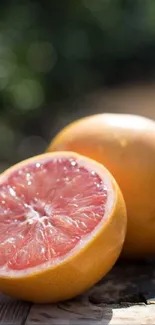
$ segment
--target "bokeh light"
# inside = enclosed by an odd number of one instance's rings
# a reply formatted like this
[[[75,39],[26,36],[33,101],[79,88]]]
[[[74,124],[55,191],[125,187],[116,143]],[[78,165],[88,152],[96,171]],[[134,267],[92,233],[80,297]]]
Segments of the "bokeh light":
[[[54,135],[66,124],[82,116],[104,111],[113,112],[117,111],[142,114],[150,117],[155,118],[154,106],[155,62],[155,0],[144,1],[134,0],[127,1],[99,0],[60,1],[55,0],[47,2],[46,6],[43,6],[41,1],[24,0],[20,2],[16,0],[2,0],[0,4],[0,169],[31,155],[41,153]],[[143,84],[148,85],[152,89],[150,97],[150,91]],[[130,85],[136,90],[130,92]]]
[[[51,70],[54,66],[56,62],[56,54],[54,49],[51,43],[47,42],[40,42],[36,43],[32,43],[29,48],[28,53],[28,61],[30,65],[33,69],[35,69],[40,72],[45,72],[45,73]]]
[[[24,79],[26,80],[22,80],[17,84],[13,85],[11,89],[13,100],[17,106],[18,107],[23,110],[28,110],[37,108],[42,104],[44,100],[44,96],[43,89],[39,83],[39,82],[34,80],[28,79]]]

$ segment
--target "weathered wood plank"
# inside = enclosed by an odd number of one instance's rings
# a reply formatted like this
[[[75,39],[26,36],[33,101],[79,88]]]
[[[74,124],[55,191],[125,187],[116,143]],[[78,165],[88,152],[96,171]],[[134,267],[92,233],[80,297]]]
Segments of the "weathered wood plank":
[[[55,305],[33,305],[26,321],[26,325],[59,324],[66,325],[70,324],[74,325],[92,324],[96,325],[113,324],[155,324],[155,305],[153,304],[155,301],[155,265],[154,261],[142,261],[136,264],[129,262],[119,262],[113,269],[104,279],[85,294],[73,300],[63,303]]]
[[[104,325],[109,324],[113,325],[116,324],[120,325],[129,324],[133,325],[151,324],[151,325],[155,324],[155,305],[151,305],[145,306],[141,305],[136,305],[124,308],[113,308],[109,306],[98,306],[84,305],[82,306],[77,303],[77,304],[70,306],[65,305],[51,306],[50,305],[42,306],[35,305],[32,309],[26,322],[26,325],[62,325]]]
[[[134,305],[136,306],[133,306],[126,308],[113,309],[113,315],[111,321],[108,323],[112,325],[128,324],[132,324],[136,325],[149,324],[154,325],[155,323],[155,306],[151,305],[147,306],[140,306]]]
[[[30,304],[16,300],[10,298],[2,294],[0,294],[0,325],[24,325],[25,322],[30,309]]]
[[[59,324],[66,325],[73,324],[71,325],[92,324],[100,324],[101,320],[106,319],[104,320],[109,322],[112,316],[112,309],[110,308],[104,312],[104,309],[100,307],[86,303],[83,301],[73,301],[66,303],[62,304],[54,305],[53,306],[49,305],[44,306],[34,305],[27,319],[26,325],[44,325],[42,324],[49,325],[57,325]]]

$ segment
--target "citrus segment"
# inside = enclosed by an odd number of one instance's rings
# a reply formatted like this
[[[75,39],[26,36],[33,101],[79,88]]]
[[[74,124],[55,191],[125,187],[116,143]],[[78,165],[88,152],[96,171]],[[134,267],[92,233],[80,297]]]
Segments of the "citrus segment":
[[[126,225],[126,218],[124,201],[115,182],[110,174],[99,164],[91,160],[73,153],[57,153],[55,154],[47,154],[37,157],[32,158],[17,165],[5,172],[0,177],[0,288],[5,292],[27,300],[36,301],[55,301],[72,297],[76,294],[81,292],[101,278],[112,266],[119,254],[124,240]],[[96,270],[94,275],[90,266],[82,275],[80,270],[75,272],[79,277],[79,287],[72,282],[73,290],[67,289],[60,296],[60,287],[62,281],[55,279],[54,273],[57,269],[57,275],[62,272],[64,263],[68,262],[67,272],[70,273],[72,268],[78,261],[80,255],[85,256],[87,264],[87,257],[94,259],[90,254],[88,247],[95,244],[96,239],[101,232],[104,240],[104,229],[110,221],[109,228],[110,230],[111,219],[116,218],[115,222],[120,219],[119,225],[120,229],[115,225],[114,232],[110,234],[115,236],[113,239],[116,245],[109,257],[110,264],[107,266],[100,254],[105,254],[104,249],[104,245],[95,253],[99,256],[93,260],[100,266],[100,270]],[[21,283],[23,287],[23,280],[28,288],[31,282],[31,288],[28,293],[27,289],[22,293],[20,289],[14,292],[15,287]],[[35,296],[35,291],[32,292],[32,286],[36,290],[36,280],[38,285],[39,278],[43,283],[39,292]],[[50,273],[48,287],[46,281],[46,272]],[[52,290],[57,284],[57,290]],[[62,278],[67,276],[62,273]],[[110,246],[107,241],[107,249]],[[35,280],[32,282],[33,274]],[[120,215],[117,216],[118,210]]]

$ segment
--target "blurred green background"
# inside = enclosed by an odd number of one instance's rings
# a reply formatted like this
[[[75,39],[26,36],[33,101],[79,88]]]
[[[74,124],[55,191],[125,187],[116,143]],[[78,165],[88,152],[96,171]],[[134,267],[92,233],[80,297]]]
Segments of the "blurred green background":
[[[155,0],[71,0],[31,1],[1,0],[0,9],[0,171],[15,162],[44,151],[48,143],[58,130],[72,120],[91,113],[108,110],[115,111],[115,103],[110,107],[105,105],[99,106],[96,101],[89,100],[89,104],[85,104],[85,96],[100,90],[100,94],[108,93],[109,89],[113,89],[130,84],[154,81],[155,77]]]

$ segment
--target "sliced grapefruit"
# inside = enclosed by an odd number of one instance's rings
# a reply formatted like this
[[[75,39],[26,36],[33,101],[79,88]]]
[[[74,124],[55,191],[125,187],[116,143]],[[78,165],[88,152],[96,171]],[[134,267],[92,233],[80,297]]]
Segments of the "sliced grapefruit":
[[[0,290],[5,293],[18,298],[35,302],[55,302],[71,298],[83,292],[102,278],[111,268],[120,254],[126,233],[126,213],[125,204],[121,193],[113,177],[102,165],[90,159],[71,152],[58,152],[40,155],[22,162],[10,168],[0,175]]]

